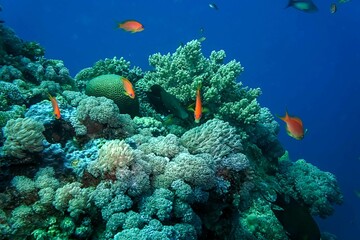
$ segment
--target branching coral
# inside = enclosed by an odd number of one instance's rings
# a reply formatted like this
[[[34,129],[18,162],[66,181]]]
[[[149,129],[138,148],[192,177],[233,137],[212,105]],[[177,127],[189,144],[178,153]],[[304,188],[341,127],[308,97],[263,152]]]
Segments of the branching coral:
[[[134,117],[134,123],[139,130],[146,129],[148,130],[155,136],[164,134],[166,132],[165,128],[161,122],[153,118],[149,117]]]
[[[299,160],[294,163],[287,161],[280,162],[280,173],[276,176],[283,189],[287,189],[285,190],[296,199],[300,198],[303,201],[309,206],[312,214],[317,215],[324,218],[329,216],[334,212],[334,208],[333,204],[341,204],[343,201],[343,197],[341,193],[335,176],[328,172],[322,172],[315,166],[303,160]]]
[[[203,105],[210,109],[210,115],[218,115],[218,117],[228,120],[235,124],[246,125],[254,124],[257,120],[258,114],[260,107],[256,100],[260,93],[260,89],[248,89],[242,87],[242,83],[238,83],[236,79],[243,70],[239,62],[233,61],[224,64],[224,60],[226,56],[223,50],[217,52],[213,51],[208,60],[201,52],[201,42],[194,40],[177,49],[175,53],[163,55],[157,53],[149,57],[149,64],[156,70],[146,73],[143,79],[139,80],[138,87],[145,91],[149,91],[150,87],[156,84],[160,85],[168,92],[181,101],[184,106],[188,106],[195,101],[195,94],[197,87],[201,85],[201,91],[203,98]]]

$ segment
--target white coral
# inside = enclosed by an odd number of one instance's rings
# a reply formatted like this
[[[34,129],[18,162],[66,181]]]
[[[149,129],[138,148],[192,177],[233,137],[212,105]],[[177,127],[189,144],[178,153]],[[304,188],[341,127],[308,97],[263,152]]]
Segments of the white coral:
[[[6,138],[3,149],[4,153],[8,156],[12,156],[18,158],[24,158],[26,155],[26,151],[31,152],[40,152],[44,149],[43,142],[46,139],[42,133],[45,129],[42,124],[30,118],[19,118],[15,120],[12,119],[8,121],[3,131]]]
[[[102,175],[107,174],[105,173],[115,174],[117,169],[126,167],[130,165],[134,161],[135,157],[134,152],[130,146],[122,140],[112,140],[107,142],[103,145],[99,151],[99,158],[93,163],[88,167],[88,171],[95,176]]]

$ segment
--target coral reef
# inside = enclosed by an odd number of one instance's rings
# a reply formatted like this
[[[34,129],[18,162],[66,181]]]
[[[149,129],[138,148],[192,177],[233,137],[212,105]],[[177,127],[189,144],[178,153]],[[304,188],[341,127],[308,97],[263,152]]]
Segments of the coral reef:
[[[154,54],[149,57],[149,63],[155,70],[146,72],[143,78],[137,82],[137,87],[139,91],[148,92],[154,84],[160,85],[165,90],[177,98],[183,106],[189,106],[195,102],[195,93],[198,86],[201,86],[201,90],[203,106],[209,110],[205,113],[203,113],[202,122],[215,118],[223,120],[236,128],[237,133],[241,139],[246,140],[244,147],[244,152],[258,164],[263,166],[265,171],[270,172],[274,172],[277,159],[285,152],[277,139],[278,126],[268,109],[260,107],[257,98],[261,93],[260,88],[252,89],[244,87],[242,82],[238,81],[237,77],[243,72],[243,68],[240,63],[233,60],[227,63],[224,63],[226,55],[223,50],[217,51],[212,51],[208,59],[201,53],[201,42],[194,40],[181,47],[178,48],[175,53],[163,55],[159,53]],[[139,95],[140,101],[140,112],[145,116],[150,116],[160,120],[159,115],[148,102],[147,98],[143,95]],[[184,132],[180,127],[189,128],[189,123],[189,119],[182,120],[177,118],[177,122],[167,127],[168,131],[177,134],[180,130],[180,134]],[[166,119],[162,122],[166,123]],[[194,123],[190,125],[193,127]]]
[[[0,238],[9,239],[175,239],[179,240],[198,239],[288,239],[283,227],[272,211],[271,201],[266,198],[274,189],[295,199],[309,208],[312,214],[325,218],[333,213],[335,204],[341,204],[342,196],[335,177],[302,160],[294,162],[287,160],[277,161],[285,152],[277,138],[279,127],[269,109],[260,107],[257,98],[262,91],[245,87],[236,79],[244,69],[235,59],[224,64],[225,54],[224,50],[212,51],[208,59],[201,53],[201,42],[194,40],[177,49],[175,53],[163,55],[159,53],[150,56],[149,61],[154,70],[144,73],[137,67],[130,69],[130,63],[122,58],[104,59],[77,74],[74,82],[62,61],[44,59],[44,49],[36,43],[23,41],[4,25],[0,24],[0,52],[3,56],[0,61],[0,126],[2,127],[0,165]],[[197,125],[190,117],[178,118],[152,108],[146,93],[154,84],[158,84],[177,99],[183,107],[194,103],[196,87],[200,86],[204,105],[209,110]],[[125,76],[135,85],[137,98],[134,100],[125,95],[120,76]],[[55,95],[61,111],[61,119],[56,119],[51,114],[53,110],[47,94]]]

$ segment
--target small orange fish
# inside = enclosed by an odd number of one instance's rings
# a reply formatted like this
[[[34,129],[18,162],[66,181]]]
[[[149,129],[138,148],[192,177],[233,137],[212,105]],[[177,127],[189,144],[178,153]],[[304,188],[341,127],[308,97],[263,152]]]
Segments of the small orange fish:
[[[201,96],[200,91],[201,85],[199,85],[196,92],[196,98],[194,114],[195,122],[198,123],[199,123],[202,116],[202,107]]]
[[[126,78],[122,77],[122,79],[124,90],[124,94],[128,96],[133,99],[135,98],[135,91],[134,91],[132,83]]]
[[[118,23],[118,28],[120,28],[126,31],[133,33],[140,32],[144,30],[144,26],[139,22],[135,20],[127,20],[120,23]]]
[[[293,117],[289,116],[287,111],[286,110],[286,115],[283,117],[278,117],[286,123],[286,128],[288,135],[298,140],[304,139],[303,138],[306,132],[306,129],[304,132],[303,124],[301,119],[297,117]]]
[[[55,97],[51,96],[49,92],[48,94],[50,102],[51,101],[53,109],[53,113],[56,119],[60,119],[61,117],[60,110],[58,104],[58,103]]]

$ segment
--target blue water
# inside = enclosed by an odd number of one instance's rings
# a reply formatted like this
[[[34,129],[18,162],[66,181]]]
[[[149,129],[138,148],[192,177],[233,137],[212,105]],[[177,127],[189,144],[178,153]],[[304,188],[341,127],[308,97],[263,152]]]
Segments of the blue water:
[[[269,107],[274,114],[282,115],[287,107],[290,114],[300,116],[309,132],[301,142],[287,136],[284,127],[278,137],[293,160],[303,158],[325,171],[330,171],[336,175],[344,195],[344,204],[336,209],[335,214],[327,219],[318,221],[322,231],[328,231],[337,235],[339,239],[359,239],[360,231],[360,199],[354,194],[354,190],[360,190],[360,96],[360,3],[354,0],[344,4],[338,4],[338,11],[334,14],[330,14],[329,9],[332,1],[314,1],[319,8],[318,12],[311,14],[304,13],[291,8],[285,9],[286,1],[253,1],[217,1],[218,11],[208,7],[208,1],[181,0],[125,1],[94,0],[82,1],[67,0],[57,1],[31,0],[13,0],[0,2],[3,7],[1,18],[24,40],[39,42],[46,50],[46,58],[62,59],[73,77],[82,68],[89,67],[99,59],[123,56],[133,64],[146,70],[150,69],[147,56],[156,52],[166,53],[174,51],[180,44],[201,36],[200,29],[203,28],[206,39],[202,47],[207,56],[212,50],[225,49],[228,60],[237,59],[246,68],[239,80],[249,87],[260,87],[264,93],[259,100],[262,106]],[[130,34],[115,28],[117,21],[122,21],[128,19],[136,19],[144,24],[145,31],[135,34]]]

